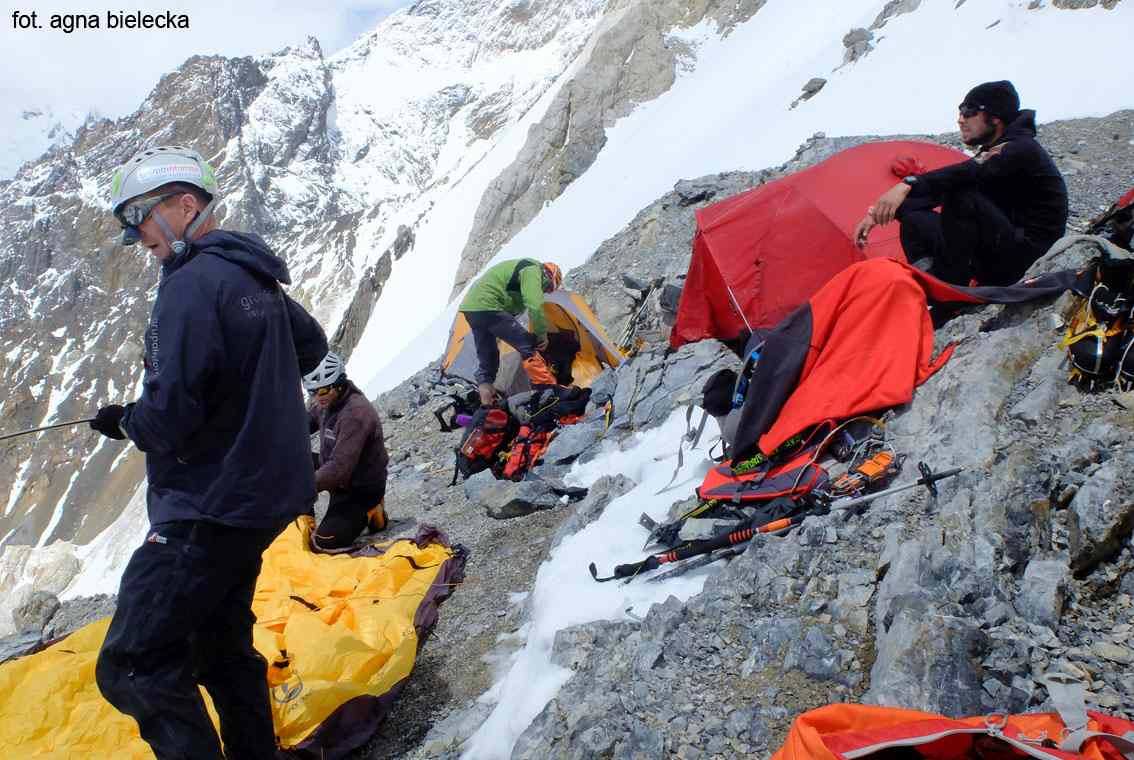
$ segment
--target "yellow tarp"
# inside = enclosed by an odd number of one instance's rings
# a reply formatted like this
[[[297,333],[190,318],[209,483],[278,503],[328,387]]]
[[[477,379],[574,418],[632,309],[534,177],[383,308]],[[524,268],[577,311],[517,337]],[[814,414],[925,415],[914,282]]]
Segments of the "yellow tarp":
[[[383,695],[411,673],[418,645],[413,617],[453,550],[436,543],[420,549],[410,540],[381,545],[386,553],[376,557],[313,554],[307,547],[313,522],[309,516],[293,523],[267,550],[252,607],[258,618],[254,631],[254,646],[268,660],[275,730],[283,747],[295,747],[340,706],[355,697]],[[138,733],[135,721],[119,713],[101,698],[94,680],[95,661],[110,619],[104,619],[83,628],[42,652],[0,666],[0,755],[15,758],[152,759],[153,755]]]

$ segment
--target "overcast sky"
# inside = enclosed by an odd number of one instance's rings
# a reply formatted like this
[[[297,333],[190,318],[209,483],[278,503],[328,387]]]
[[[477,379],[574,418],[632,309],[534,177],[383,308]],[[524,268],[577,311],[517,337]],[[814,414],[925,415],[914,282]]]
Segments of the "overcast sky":
[[[117,117],[133,111],[161,77],[194,54],[246,55],[268,53],[303,41],[309,34],[319,39],[325,54],[336,52],[376,25],[388,12],[411,4],[411,0],[242,0],[223,2],[216,0],[126,0],[13,0],[3,8],[0,20],[0,50],[4,52],[0,73],[0,108],[21,110],[49,105],[57,111],[95,108],[104,116]],[[185,12],[190,20],[190,30],[107,30],[106,11]],[[101,28],[97,31],[80,29],[69,34],[49,28],[51,13],[98,13]],[[40,30],[13,29],[13,10],[36,11]]]

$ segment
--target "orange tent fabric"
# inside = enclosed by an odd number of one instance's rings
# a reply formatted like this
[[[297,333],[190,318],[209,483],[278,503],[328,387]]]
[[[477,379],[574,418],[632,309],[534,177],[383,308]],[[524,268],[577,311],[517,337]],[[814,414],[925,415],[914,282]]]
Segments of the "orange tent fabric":
[[[1066,733],[1064,724],[1056,713],[981,716],[952,719],[935,714],[897,708],[854,704],[833,704],[804,713],[795,720],[784,743],[771,760],[851,760],[868,757],[890,747],[915,747],[921,756],[935,760],[975,757],[970,751],[974,743],[992,736],[1018,751],[1007,756],[1023,757],[1029,755],[1045,760],[1124,760],[1122,753],[1113,745],[1099,738],[1088,738],[1077,751],[1059,749],[1051,745],[1061,741]],[[1132,722],[1089,710],[1088,730],[1120,737],[1134,729]]]

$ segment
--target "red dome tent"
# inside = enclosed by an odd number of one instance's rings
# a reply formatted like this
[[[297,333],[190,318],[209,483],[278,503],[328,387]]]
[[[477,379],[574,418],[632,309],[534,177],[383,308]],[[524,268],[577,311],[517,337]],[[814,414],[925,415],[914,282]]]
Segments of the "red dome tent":
[[[869,258],[888,257],[904,261],[896,223],[872,231],[865,252],[853,245],[853,229],[868,207],[903,175],[919,173],[966,160],[964,153],[928,142],[890,141],[864,144],[843,151],[814,166],[698,210],[692,257],[670,341],[672,347],[707,338],[734,339],[747,328],[770,328],[815,293],[830,278],[853,263]]]

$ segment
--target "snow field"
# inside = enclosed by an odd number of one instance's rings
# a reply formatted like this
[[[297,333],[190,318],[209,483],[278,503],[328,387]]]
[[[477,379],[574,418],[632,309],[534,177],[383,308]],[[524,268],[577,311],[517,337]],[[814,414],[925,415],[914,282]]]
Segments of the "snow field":
[[[571,626],[599,620],[644,616],[650,607],[674,595],[683,601],[700,592],[706,577],[717,569],[710,566],[654,585],[641,579],[628,584],[618,581],[597,584],[589,575],[588,564],[596,563],[600,576],[609,575],[615,565],[645,558],[642,546],[647,534],[637,523],[642,511],[659,521],[665,521],[670,504],[687,497],[692,483],[699,483],[709,468],[708,450],[719,431],[710,418],[698,448],[686,453],[685,462],[671,490],[657,496],[670,479],[677,461],[677,446],[685,431],[684,409],[674,411],[663,425],[637,435],[631,448],[620,450],[610,442],[596,459],[573,468],[567,480],[573,485],[590,486],[601,476],[623,474],[638,484],[634,489],[609,503],[597,520],[561,542],[540,567],[529,599],[530,620],[520,634],[527,636],[524,646],[515,654],[505,675],[480,700],[496,706],[481,728],[466,743],[463,757],[467,760],[494,760],[508,758],[517,738],[573,673],[551,662],[551,650],[557,632]]]

